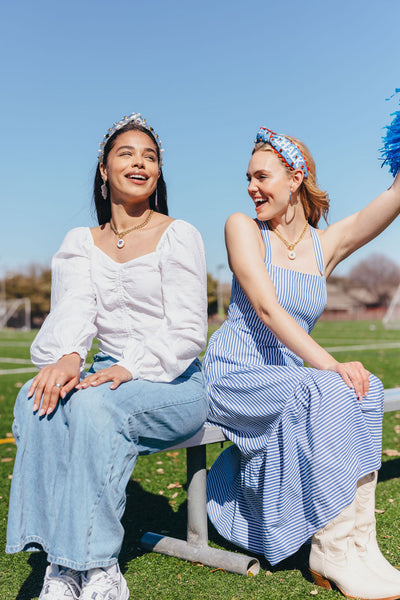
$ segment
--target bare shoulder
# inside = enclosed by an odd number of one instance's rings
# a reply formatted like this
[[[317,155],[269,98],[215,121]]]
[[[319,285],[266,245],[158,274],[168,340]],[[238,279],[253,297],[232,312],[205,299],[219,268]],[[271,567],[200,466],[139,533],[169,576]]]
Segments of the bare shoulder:
[[[152,228],[154,228],[161,236],[168,227],[169,227],[171,223],[175,221],[175,219],[161,213],[155,212],[153,213],[152,224]]]
[[[258,224],[255,220],[244,214],[239,212],[231,215],[227,220],[225,227],[225,237],[228,254],[230,260],[234,255],[241,262],[245,257],[258,255],[263,259],[265,250],[263,241]]]
[[[103,238],[104,234],[108,227],[108,223],[106,224],[100,225],[93,227],[89,228],[92,235],[95,244],[97,245],[98,242]]]
[[[327,235],[326,234],[327,228],[323,229],[320,229],[316,227],[314,227],[315,232],[317,235],[322,246],[325,244],[325,240],[327,239]],[[329,233],[328,236],[329,238]]]
[[[175,219],[167,215],[161,214],[163,213],[154,212],[153,215],[153,222],[157,224],[163,224],[167,226],[172,222],[175,220]]]
[[[337,264],[343,260],[349,253],[349,239],[351,242],[351,232],[353,215],[350,216],[330,225],[325,230],[317,230],[324,257],[325,265],[325,272],[327,278]]]
[[[240,231],[244,229],[247,231],[251,230],[256,231],[258,230],[258,226],[255,220],[241,212],[236,212],[229,216],[227,220],[225,225],[225,229],[226,233],[233,231]]]

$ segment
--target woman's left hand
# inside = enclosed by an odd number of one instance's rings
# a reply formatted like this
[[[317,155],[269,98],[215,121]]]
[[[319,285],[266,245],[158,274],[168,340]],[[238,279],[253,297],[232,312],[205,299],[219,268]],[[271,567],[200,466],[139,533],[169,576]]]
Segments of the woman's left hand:
[[[77,390],[87,388],[90,386],[94,387],[109,381],[113,381],[109,389],[116,389],[121,383],[129,381],[132,379],[131,373],[123,367],[118,365],[113,365],[113,366],[96,372],[85,377],[79,384],[75,386]]]
[[[353,388],[360,402],[369,393],[369,380],[370,372],[365,368],[361,362],[357,361],[353,361],[351,362],[346,362],[342,363],[336,362],[335,366],[332,369],[340,375],[349,388]]]

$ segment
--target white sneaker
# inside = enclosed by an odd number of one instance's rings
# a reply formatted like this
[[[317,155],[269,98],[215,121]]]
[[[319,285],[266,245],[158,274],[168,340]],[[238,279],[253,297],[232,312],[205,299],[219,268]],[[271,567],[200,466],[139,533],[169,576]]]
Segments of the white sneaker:
[[[59,566],[55,564],[51,564],[47,567],[43,586],[38,600],[76,600],[80,597],[81,587],[80,588],[81,572]]]
[[[99,568],[89,569],[82,577],[82,590],[80,600],[128,600],[129,596],[129,592],[126,581],[119,569],[119,565],[115,565],[115,568],[109,571]]]

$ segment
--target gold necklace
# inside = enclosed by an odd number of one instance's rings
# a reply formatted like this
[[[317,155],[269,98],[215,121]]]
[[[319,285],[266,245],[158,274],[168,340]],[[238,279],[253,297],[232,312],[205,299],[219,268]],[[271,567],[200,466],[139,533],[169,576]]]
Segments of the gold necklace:
[[[149,222],[152,216],[154,211],[151,209],[145,220],[141,223],[128,229],[124,231],[118,231],[113,223],[112,218],[110,221],[110,226],[112,230],[119,238],[117,242],[117,248],[122,249],[125,245],[125,241],[123,237],[132,231],[144,228]]]
[[[276,229],[274,229],[268,224],[269,229],[278,236],[279,239],[285,244],[289,251],[288,253],[288,257],[290,260],[294,260],[296,258],[296,254],[294,250],[294,248],[300,241],[303,237],[306,231],[308,224],[307,220],[305,224],[305,225],[300,235],[296,241],[292,243],[289,242],[284,238],[282,236]]]

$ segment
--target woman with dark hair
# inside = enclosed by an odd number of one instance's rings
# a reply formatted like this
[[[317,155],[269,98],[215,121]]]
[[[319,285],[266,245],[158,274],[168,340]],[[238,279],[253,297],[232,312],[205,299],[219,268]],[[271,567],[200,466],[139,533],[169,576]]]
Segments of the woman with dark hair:
[[[101,164],[107,164],[107,157],[115,142],[116,136],[128,131],[141,131],[150,137],[155,145],[157,153],[157,159],[160,166],[156,188],[149,198],[149,208],[165,215],[168,215],[166,184],[165,183],[162,171],[162,161],[161,154],[163,150],[157,136],[152,129],[134,119],[121,127],[113,135],[110,143],[105,143],[110,137],[111,130],[106,134],[105,139],[100,145],[99,154],[99,159],[103,163],[98,163],[95,176],[93,194],[97,217],[100,226],[109,223],[112,217],[111,205],[107,180],[103,178]],[[130,119],[131,117],[123,119],[120,123],[124,123],[126,119]]]
[[[129,596],[127,585],[117,565],[124,532],[120,522],[125,506],[125,489],[138,456],[162,450],[191,436],[201,427],[206,417],[208,404],[197,354],[205,347],[207,327],[206,275],[204,248],[200,235],[189,223],[168,217],[166,189],[161,169],[161,142],[140,115],[135,113],[113,125],[101,144],[93,194],[100,226],[91,229],[82,227],[70,231],[52,261],[52,308],[31,348],[32,359],[40,372],[21,389],[17,399],[13,429],[18,448],[12,483],[7,538],[7,552],[44,549],[49,563],[39,600],[79,599],[84,600],[126,600]],[[88,374],[81,371],[95,335],[99,341],[99,351]]]
[[[326,303],[325,279],[339,262],[383,231],[400,212],[400,178],[398,174],[392,186],[361,211],[323,230],[316,229],[321,216],[326,216],[329,206],[327,194],[318,188],[314,162],[307,148],[298,140],[260,128],[247,172],[248,192],[254,203],[256,219],[236,212],[226,222],[226,242],[230,266],[234,275],[228,318],[211,339],[203,363],[211,403],[209,419],[219,424],[234,444],[222,453],[212,467],[208,479],[208,507],[211,520],[220,534],[235,544],[264,555],[273,565],[285,559],[311,538],[310,568],[317,584],[330,588],[332,581],[346,596],[370,599],[400,598],[400,573],[385,560],[375,541],[374,494],[378,469],[381,463],[381,428],[383,409],[383,385],[358,362],[339,363],[309,336]]]

